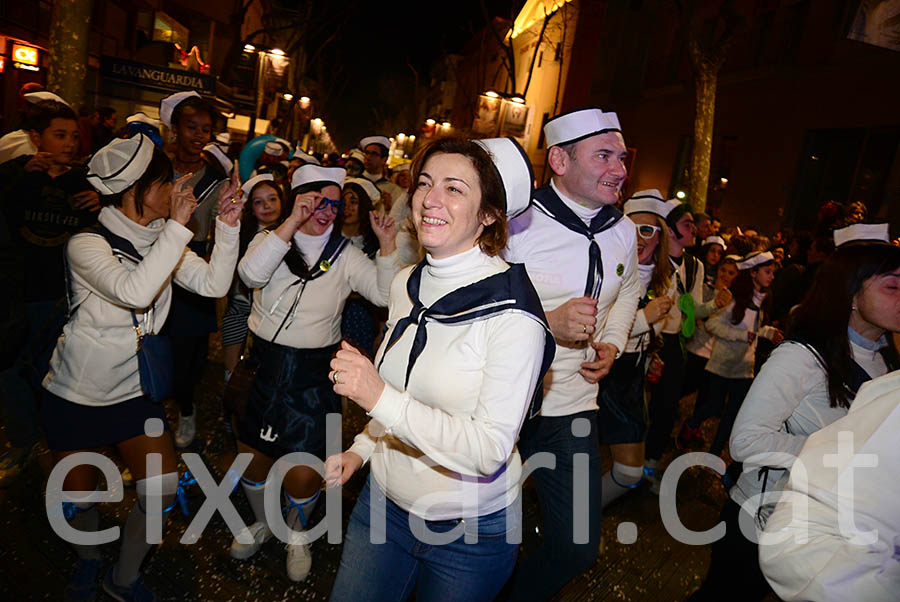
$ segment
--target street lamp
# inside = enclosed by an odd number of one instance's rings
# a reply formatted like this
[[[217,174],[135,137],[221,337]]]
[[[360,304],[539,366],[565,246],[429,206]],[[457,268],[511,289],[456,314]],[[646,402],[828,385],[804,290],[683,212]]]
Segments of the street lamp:
[[[255,46],[254,46],[251,44],[245,44],[244,47],[244,51],[248,52],[252,52],[256,50]]]
[[[451,128],[451,124],[449,121],[445,121],[440,125],[444,128],[447,129]]]
[[[489,90],[485,92],[485,96],[492,98],[498,98],[499,94],[493,90]]]
[[[687,196],[685,192],[682,190],[678,190],[675,195],[678,199],[683,200]]]
[[[519,104],[525,104],[525,100],[522,96],[518,95],[513,95],[510,99],[511,102]]]
[[[285,56],[285,54],[283,50],[276,48],[270,49],[270,53],[277,56]]]
[[[293,95],[290,93],[284,93],[283,96],[284,100],[289,101],[290,101],[293,99]]]
[[[430,126],[434,126],[435,124],[436,123],[434,119],[428,118],[430,119],[426,119],[426,125]]]

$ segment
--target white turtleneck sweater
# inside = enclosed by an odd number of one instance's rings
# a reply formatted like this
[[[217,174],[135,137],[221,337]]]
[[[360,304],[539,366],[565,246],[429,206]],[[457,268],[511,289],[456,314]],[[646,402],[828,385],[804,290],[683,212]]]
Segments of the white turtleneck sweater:
[[[540,297],[544,310],[549,313],[571,299],[583,297],[589,264],[588,244],[584,236],[570,230],[531,206],[510,222],[508,243],[502,257],[512,263],[523,263]],[[614,226],[594,236],[602,252],[603,279],[597,306],[598,312],[594,340],[615,345],[620,353],[624,351],[634,321],[641,288],[637,268],[636,235],[634,223],[625,216]],[[589,384],[579,372],[582,363],[595,360],[596,354],[592,347],[574,348],[557,344],[554,361],[543,382],[544,394],[541,416],[565,416],[597,408],[598,384]],[[576,215],[587,223],[599,212],[585,207],[565,197],[551,180],[551,186],[561,199]]]
[[[830,406],[826,373],[816,355],[804,345],[791,341],[786,341],[775,348],[755,379],[737,415],[730,438],[730,453],[734,459],[744,462],[751,471],[742,473],[729,495],[736,503],[741,504],[762,490],[762,483],[753,467],[768,466],[790,468],[809,436],[846,415],[847,408]],[[878,350],[888,342],[885,338],[877,342],[867,340],[848,328],[852,358],[873,380],[887,373],[887,366]],[[773,471],[769,476],[767,491],[780,491],[787,481],[786,471]],[[777,499],[776,494],[767,506],[769,512]]]
[[[95,406],[111,405],[140,396],[142,392],[136,354],[136,339],[130,309],[135,311],[145,334],[158,333],[165,322],[170,306],[172,280],[187,290],[208,297],[222,297],[228,292],[237,259],[240,226],[231,227],[216,218],[216,241],[209,264],[186,247],[193,233],[174,220],[157,220],[143,227],[113,207],[104,207],[99,214],[99,222],[113,233],[129,240],[144,259],[139,263],[116,259],[106,238],[92,234],[77,234],[69,240],[66,251],[71,273],[71,305],[77,309],[66,325],[54,351],[43,386],[60,397],[79,404]]]
[[[385,357],[379,371],[386,384],[383,393],[369,415],[373,418],[349,449],[371,464],[372,475],[391,500],[407,511],[432,521],[485,515],[511,505],[518,497],[522,463],[514,446],[534,390],[542,362],[545,332],[541,324],[521,313],[509,312],[471,323],[453,326],[430,322],[427,326],[427,343],[412,370],[408,388],[404,390],[407,363],[417,325],[410,325]],[[478,247],[443,260],[429,257],[421,279],[420,300],[426,307],[452,291],[508,269],[503,259],[487,256]],[[413,306],[406,289],[412,266],[398,274],[391,288],[387,341],[399,319],[407,317]],[[386,352],[384,343],[376,356],[376,366]]]
[[[353,245],[348,245],[324,275],[307,282],[292,321],[290,317],[274,342],[295,348],[316,349],[339,343],[341,336],[341,317],[346,300],[352,292],[358,292],[374,304],[383,307],[387,305],[391,282],[400,267],[395,261],[396,253],[383,257],[379,251],[374,263]],[[238,273],[246,285],[255,290],[248,326],[254,334],[268,341],[272,341],[302,285],[295,284],[298,279],[282,260],[291,246],[274,233],[262,232],[255,236],[238,266]],[[297,232],[293,237],[308,265],[316,263],[331,234],[333,225],[322,235],[312,236]]]

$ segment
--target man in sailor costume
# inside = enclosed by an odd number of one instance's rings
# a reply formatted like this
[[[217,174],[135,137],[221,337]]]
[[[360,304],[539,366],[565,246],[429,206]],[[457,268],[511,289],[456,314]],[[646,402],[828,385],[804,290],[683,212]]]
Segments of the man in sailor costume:
[[[601,530],[601,460],[597,422],[598,381],[607,374],[614,360],[624,349],[635,315],[640,293],[634,224],[614,207],[626,177],[626,148],[617,116],[592,107],[556,116],[543,127],[548,147],[547,160],[554,174],[549,184],[537,190],[532,204],[526,212],[510,222],[510,237],[504,257],[508,262],[523,263],[539,295],[557,344],[554,360],[544,380],[542,413],[524,425],[518,445],[525,459],[540,451],[555,455],[556,468],[538,468],[533,474],[540,502],[545,543],[519,569],[511,599],[545,600],[551,597],[572,578],[592,567],[597,557]]]
[[[389,156],[390,141],[386,136],[374,135],[362,139],[359,144],[364,156],[364,165],[365,169],[362,175],[371,181],[384,193],[385,211],[389,210],[393,205],[399,203],[406,204],[408,200],[407,193],[387,177],[387,160]]]

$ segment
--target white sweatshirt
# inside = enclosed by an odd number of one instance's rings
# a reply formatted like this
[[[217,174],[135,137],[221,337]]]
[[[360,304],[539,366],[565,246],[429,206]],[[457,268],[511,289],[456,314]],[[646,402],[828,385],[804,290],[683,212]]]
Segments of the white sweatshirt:
[[[510,222],[508,245],[502,256],[511,263],[524,263],[546,313],[556,309],[570,299],[583,297],[589,264],[587,242],[584,236],[572,231],[531,206],[523,213]],[[637,268],[636,235],[634,223],[625,216],[614,227],[594,235],[602,254],[603,278],[597,306],[598,312],[594,340],[612,344],[622,353],[625,349],[635,316],[641,288]],[[573,348],[557,344],[555,358],[544,380],[544,397],[541,412],[542,416],[565,416],[597,408],[598,384],[589,384],[579,372],[582,363],[595,360],[596,354],[592,347]],[[600,210],[590,210],[565,197],[551,182],[560,199],[587,224]]]
[[[383,307],[387,305],[391,281],[399,269],[393,254],[385,257],[379,252],[373,264],[356,246],[348,245],[326,273],[306,284],[292,321],[288,319],[274,342],[296,348],[316,349],[339,343],[341,336],[341,317],[346,300],[352,292],[357,292],[376,305]],[[245,284],[254,290],[252,309],[247,325],[254,334],[268,341],[272,340],[289,311],[302,285],[296,283],[298,279],[282,260],[291,246],[274,233],[262,232],[254,237],[238,267],[238,273]],[[316,262],[331,233],[330,227],[323,235],[315,237],[299,234],[295,236],[308,264]]]
[[[808,436],[848,414],[846,408],[830,406],[825,371],[815,355],[804,345],[788,340],[775,348],[755,379],[737,415],[731,434],[729,448],[734,459],[745,463],[745,468],[729,495],[737,504],[742,504],[762,491],[763,481],[758,478],[758,469],[764,465],[789,469],[800,452]],[[888,369],[877,350],[863,348],[852,340],[850,344],[852,357],[871,377],[876,378],[885,374]],[[762,515],[764,520],[771,511],[786,480],[785,471],[773,470],[769,472],[766,492],[772,492],[771,499]],[[751,505],[755,513],[759,503]]]
[[[172,281],[188,290],[207,297],[221,297],[227,294],[237,260],[240,226],[231,227],[216,219],[216,242],[209,264],[186,247],[192,236],[192,232],[174,220],[157,220],[144,227],[126,217],[118,208],[104,207],[99,214],[99,222],[113,233],[129,240],[144,259],[138,264],[116,258],[106,238],[91,234],[76,234],[68,242],[67,255],[71,272],[71,303],[78,308],[65,327],[52,356],[49,371],[43,381],[44,388],[68,401],[91,406],[111,405],[137,397],[142,393],[136,353],[136,339],[130,310],[134,309],[145,334],[158,333],[165,322],[170,307]]]
[[[373,419],[357,438],[350,450],[371,463],[372,475],[391,500],[407,511],[432,521],[484,515],[505,508],[518,498],[521,463],[515,444],[535,387],[543,356],[545,332],[541,324],[523,314],[510,312],[462,325],[445,325],[433,322],[427,324],[427,344],[412,369],[408,389],[404,391],[407,362],[417,326],[411,324],[387,354],[379,370],[386,387],[370,415]],[[453,290],[509,269],[503,259],[489,257],[476,248],[439,261],[430,257],[421,277],[420,299],[426,307]],[[399,320],[408,316],[413,306],[406,289],[411,267],[403,270],[393,282],[385,342]],[[384,343],[376,356],[376,366],[386,352]],[[505,471],[490,479],[505,466]]]
[[[807,471],[793,471],[787,489],[806,502],[807,513],[795,512],[795,505],[780,502],[766,525],[766,535],[781,534],[779,542],[759,547],[760,567],[780,599],[791,601],[843,602],[847,601],[886,602],[896,601],[900,592],[900,513],[897,508],[900,497],[900,448],[897,444],[897,435],[900,430],[900,372],[896,371],[862,385],[847,416],[809,436],[798,458]],[[854,466],[851,490],[847,480],[851,462]],[[852,449],[846,444],[852,440]]]

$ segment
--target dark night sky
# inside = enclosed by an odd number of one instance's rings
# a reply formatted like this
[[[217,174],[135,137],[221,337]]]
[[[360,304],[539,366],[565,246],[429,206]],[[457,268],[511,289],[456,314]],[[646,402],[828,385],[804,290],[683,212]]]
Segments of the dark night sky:
[[[414,77],[407,61],[418,71],[420,88],[428,87],[430,66],[442,53],[456,51],[486,24],[479,0],[438,1],[426,0],[415,1],[405,0],[390,3],[361,0],[349,18],[336,53],[344,63],[349,79],[340,97],[326,111],[326,124],[339,148],[344,149],[356,144],[361,137],[374,133],[376,118],[373,106],[384,116],[412,114]],[[489,15],[508,18],[524,4],[524,0],[484,0]],[[397,132],[379,132],[390,136]]]

